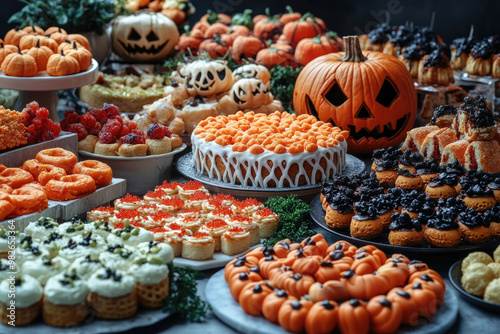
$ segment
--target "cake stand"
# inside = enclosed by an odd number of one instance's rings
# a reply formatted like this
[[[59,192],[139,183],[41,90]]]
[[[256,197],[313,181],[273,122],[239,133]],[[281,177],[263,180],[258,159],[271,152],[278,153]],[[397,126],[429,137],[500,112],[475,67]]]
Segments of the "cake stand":
[[[96,60],[92,58],[92,63],[87,71],[71,75],[63,76],[50,76],[46,71],[40,72],[35,77],[18,77],[8,76],[4,73],[0,73],[0,88],[16,90],[20,91],[19,97],[15,107],[19,111],[23,110],[26,105],[33,101],[38,101],[39,105],[48,109],[50,118],[55,121],[58,121],[57,107],[58,101],[57,90],[76,88],[92,83],[97,79],[98,73],[98,64]]]

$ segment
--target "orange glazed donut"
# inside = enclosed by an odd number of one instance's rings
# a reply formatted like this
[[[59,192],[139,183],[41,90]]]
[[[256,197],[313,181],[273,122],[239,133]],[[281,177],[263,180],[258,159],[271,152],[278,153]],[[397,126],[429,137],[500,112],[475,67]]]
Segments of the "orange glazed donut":
[[[79,174],[70,175],[61,177],[57,179],[53,179],[48,182],[45,187],[46,192],[49,199],[59,201],[63,201],[70,200],[82,197],[87,195],[95,191],[96,187],[95,182],[93,178],[87,175]]]
[[[0,221],[4,220],[15,208],[9,201],[5,200],[0,200]]]
[[[15,217],[36,212],[42,211],[48,207],[48,200],[47,196],[44,192],[34,188],[30,187],[22,187],[11,192],[5,200],[9,201],[15,208],[9,215],[9,217]]]
[[[50,168],[46,171],[42,171],[38,176],[38,182],[43,186],[45,186],[50,180],[65,176],[66,176],[66,174],[65,170],[59,167],[56,167],[52,165],[48,165],[42,164],[42,166],[50,166]]]
[[[72,174],[82,174],[91,176],[94,180],[97,188],[100,188],[106,186],[111,183],[113,176],[112,170],[107,164],[94,160],[87,160],[75,164],[72,171]]]
[[[69,151],[65,150],[61,148],[51,148],[53,149],[48,149],[40,151],[36,156],[36,159],[40,162],[44,164],[50,164],[64,169],[68,174],[72,169],[78,160],[75,154]]]
[[[18,188],[26,184],[34,181],[33,176],[28,172],[20,168],[5,168],[0,174],[0,184],[8,185],[12,188]]]

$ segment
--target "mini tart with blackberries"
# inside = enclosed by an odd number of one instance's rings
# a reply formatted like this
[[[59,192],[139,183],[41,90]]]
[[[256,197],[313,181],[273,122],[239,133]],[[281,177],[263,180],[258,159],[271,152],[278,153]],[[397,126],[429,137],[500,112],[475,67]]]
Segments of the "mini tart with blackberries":
[[[496,125],[495,116],[490,109],[486,106],[482,106],[474,108],[470,111],[467,118],[465,122],[464,131],[465,139],[469,141],[481,141],[492,140],[496,138],[497,134],[497,129]]]
[[[437,210],[444,209],[442,208],[447,208],[453,210],[457,216],[460,212],[466,211],[467,207],[463,201],[460,198],[456,197],[450,197],[452,198],[444,199],[439,199],[437,205]]]
[[[471,208],[469,208],[465,211],[460,213],[458,217],[458,223],[460,232],[464,240],[469,243],[482,243],[488,241],[491,237],[490,223],[488,219],[485,219],[483,215]]]
[[[424,236],[427,242],[433,246],[440,247],[455,247],[459,245],[461,241],[461,235],[456,219],[456,214],[454,210],[447,208],[442,208],[434,214],[432,218],[428,219],[426,228],[424,232]]]
[[[492,190],[495,198],[497,202],[500,202],[500,177],[498,177],[489,183],[488,184],[488,189]]]
[[[416,246],[422,244],[424,236],[424,233],[422,229],[422,224],[417,220],[412,219],[407,213],[399,214],[397,213],[392,215],[392,222],[389,227],[390,231],[389,233],[388,240],[391,245],[404,246]]]
[[[352,217],[350,227],[350,232],[351,236],[356,238],[368,240],[373,239],[381,235],[383,229],[383,225],[378,213],[374,206],[369,202],[357,202],[355,205],[356,214]]]
[[[418,79],[419,83],[429,85],[447,85],[454,82],[454,78],[453,73],[449,60],[441,50],[437,49],[430,54],[425,56],[420,60],[419,64],[418,75]]]
[[[440,198],[446,198],[455,197],[458,195],[460,187],[457,176],[453,174],[447,173],[442,173],[437,177],[432,179],[427,185],[425,189],[425,194],[432,199],[437,200]]]
[[[492,62],[495,49],[493,45],[487,41],[481,41],[472,47],[471,51],[466,63],[465,72],[471,75],[481,76],[485,76],[491,74],[492,66]]]
[[[346,189],[350,188],[350,189],[354,190],[357,188],[357,184],[350,179],[350,178],[345,175],[338,175],[340,176],[335,176],[332,180],[324,181],[322,187],[320,195],[320,199],[324,210],[326,211],[327,204],[328,206],[327,198],[336,194],[339,187],[343,187]]]
[[[390,148],[386,149],[375,150],[373,154],[373,159],[372,170],[375,174],[381,186],[386,187],[393,187],[397,178],[398,163],[398,159],[401,154],[400,150],[391,146]]]
[[[469,183],[462,183],[461,197],[467,207],[472,208],[477,211],[483,212],[491,208],[497,204],[496,200],[492,190],[487,188],[485,184],[475,184]]]
[[[500,238],[500,205],[498,205],[484,212],[484,219],[488,221],[490,225],[491,234],[493,238]]]
[[[416,173],[415,164],[418,163],[423,162],[423,156],[418,152],[413,152],[409,149],[402,152],[404,153],[399,157],[398,162],[398,168],[401,169],[406,169],[412,173]]]
[[[435,108],[433,116],[430,121],[430,125],[434,125],[440,128],[445,128],[443,127],[452,128],[453,121],[457,114],[457,108],[452,105],[441,105]]]
[[[345,229],[350,227],[351,220],[354,215],[354,200],[343,193],[340,192],[335,195],[328,198],[328,205],[326,209],[325,220],[328,226],[337,229]]]
[[[426,52],[424,48],[420,45],[416,43],[407,46],[403,54],[399,58],[403,63],[411,74],[412,78],[417,79],[419,71],[419,63],[421,59],[425,56]]]
[[[393,199],[393,195],[389,194],[382,194],[373,198],[372,202],[376,209],[384,228],[384,230],[388,230],[391,223],[392,222],[391,217],[393,214],[397,212],[395,208],[394,200]]]
[[[426,185],[433,179],[433,178],[438,177],[441,171],[441,167],[438,161],[432,158],[422,162],[416,163],[415,166],[418,175],[420,175],[425,186]]]
[[[421,176],[417,174],[415,174],[404,168],[400,168],[397,172],[398,176],[395,182],[395,187],[410,190],[421,190],[425,187],[424,186]]]
[[[466,66],[467,60],[471,51],[472,47],[478,42],[472,38],[462,38],[458,38],[452,41],[452,44],[450,45],[451,55],[450,63],[453,70],[463,70]]]
[[[415,190],[412,191],[407,193],[402,196],[401,200],[401,204],[402,208],[401,213],[406,213],[413,219],[417,219],[420,212],[427,212],[430,210],[434,211],[434,205],[433,201],[422,193]]]
[[[382,52],[384,49],[384,47],[389,40],[389,36],[391,29],[389,25],[385,24],[379,24],[375,29],[371,30],[368,34],[368,42],[366,45],[366,51],[377,51]]]
[[[447,164],[442,167],[442,171],[449,174],[453,174],[460,178],[461,177],[465,175],[466,175],[467,171],[461,163],[456,159],[450,163]]]

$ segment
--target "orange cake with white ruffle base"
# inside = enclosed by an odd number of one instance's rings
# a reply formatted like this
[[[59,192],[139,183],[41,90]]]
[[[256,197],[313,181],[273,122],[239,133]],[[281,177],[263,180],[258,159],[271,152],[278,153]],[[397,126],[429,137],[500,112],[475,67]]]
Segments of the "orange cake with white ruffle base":
[[[233,184],[240,184],[259,187],[293,187],[317,184],[342,172],[345,165],[348,133],[329,123],[325,123],[310,115],[299,115],[278,112],[268,115],[251,112],[245,113],[240,111],[233,115],[210,117],[198,124],[191,137],[194,163],[197,170],[215,179]]]

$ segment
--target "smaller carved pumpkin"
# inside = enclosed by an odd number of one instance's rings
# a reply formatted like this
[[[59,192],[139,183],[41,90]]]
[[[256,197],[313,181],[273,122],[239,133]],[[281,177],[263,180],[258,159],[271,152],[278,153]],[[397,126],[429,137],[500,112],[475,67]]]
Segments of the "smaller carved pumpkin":
[[[346,241],[341,240],[336,242],[329,246],[327,250],[327,254],[328,254],[333,251],[338,250],[343,251],[344,255],[348,257],[352,257],[358,249],[357,247],[353,245]]]
[[[2,41],[0,44],[0,65],[2,64],[7,55],[11,54],[12,53],[17,53],[18,49],[18,48],[13,45],[5,45]]]
[[[425,286],[421,283],[417,283],[413,285],[408,285],[403,289],[410,294],[411,298],[415,301],[418,306],[419,310],[419,314],[424,317],[432,317],[436,314],[437,302],[437,298],[434,292],[429,286]]]
[[[311,285],[308,293],[309,297],[313,302],[317,302],[325,300],[332,300],[341,301],[345,300],[349,298],[349,294],[345,286],[341,281],[335,280],[331,280],[324,283],[317,282]]]
[[[327,334],[332,332],[336,328],[338,320],[338,305],[335,301],[329,300],[323,300],[325,301],[318,302],[313,305],[309,311],[306,317],[305,328],[307,333],[312,334]]]
[[[305,326],[306,317],[309,311],[313,305],[310,301],[303,299],[301,300],[288,300],[284,302],[279,311],[278,316],[278,322],[286,331],[293,332],[300,332],[304,330]]]
[[[73,43],[72,47],[66,51],[66,54],[71,57],[75,58],[78,62],[80,67],[80,71],[87,71],[90,66],[92,62],[92,53],[81,46],[77,46],[77,42],[73,40],[72,44]]]
[[[179,72],[182,75],[186,76],[186,87],[191,96],[197,95],[204,96],[209,96],[222,93],[229,90],[233,84],[232,73],[224,61],[220,60],[209,61],[200,59],[183,67]]]
[[[74,74],[80,72],[80,67],[78,62],[75,58],[68,56],[61,50],[61,54],[53,54],[49,59],[47,65],[47,71],[49,75],[56,76],[62,76]]]
[[[22,30],[29,34],[36,35],[44,35],[44,31],[41,27],[33,25],[31,25],[23,28]]]
[[[228,95],[223,97],[219,102],[219,113],[224,114],[233,114],[239,110],[251,109],[256,111],[259,107],[273,103],[273,96],[269,91],[266,84],[264,84],[260,79],[246,78],[238,81],[231,88]],[[225,104],[227,99],[227,105]]]
[[[323,27],[318,23],[317,18],[310,13],[306,13],[298,20],[290,22],[285,25],[283,29],[283,34],[292,46],[296,46],[302,39],[307,38],[312,38],[318,35],[321,35],[323,31]]]
[[[60,33],[64,35],[68,35],[67,31],[60,27],[56,27],[54,25],[53,27],[49,27],[49,28],[45,30],[44,35],[56,33]]]
[[[403,313],[402,322],[403,324],[407,324],[415,327],[418,323],[419,313],[419,308],[416,302],[412,298],[410,294],[406,291],[400,288],[395,288],[388,292],[386,298],[393,303],[397,303],[401,305]]]
[[[376,296],[369,301],[367,305],[367,309],[370,315],[371,331],[375,333],[391,333],[396,332],[402,322],[403,314],[402,306],[398,303],[393,303],[387,299],[383,296]]]
[[[243,78],[254,78],[262,80],[269,88],[270,84],[270,78],[271,76],[268,69],[264,66],[256,64],[247,64],[236,68],[233,72],[233,78],[235,82]]]
[[[370,322],[366,320],[369,319],[369,313],[364,302],[360,300],[356,299],[352,299],[347,302],[342,303],[339,307],[338,315],[339,321],[338,325],[340,330],[343,334],[361,334],[368,333],[369,331]]]
[[[321,261],[320,265],[316,272],[315,271],[314,276],[317,282],[323,283],[330,280],[336,280],[340,279],[340,271],[336,266],[335,267],[331,261]]]
[[[237,302],[242,289],[248,284],[253,282],[257,282],[262,280],[262,278],[259,274],[251,272],[247,273],[245,272],[237,275],[233,275],[228,283],[231,294]]]
[[[22,54],[18,48],[18,52],[7,55],[2,63],[2,70],[6,75],[13,76],[28,77],[36,75],[38,71],[35,59],[31,56],[26,54]]]
[[[292,296],[288,296],[285,290],[275,290],[273,293],[268,295],[264,300],[262,308],[262,313],[265,318],[270,321],[274,323],[278,323],[278,314],[281,307],[287,300],[298,300]]]
[[[22,37],[27,35],[29,34],[22,30],[19,30],[19,27],[16,27],[16,28],[9,30],[5,36],[4,41],[5,44],[10,44],[15,46],[19,46],[19,43]]]
[[[54,54],[52,50],[46,46],[40,46],[40,42],[38,39],[37,45],[28,50],[24,50],[27,54],[32,56],[36,61],[38,71],[44,71],[46,70],[48,61],[50,57]]]
[[[296,273],[291,276],[285,279],[284,284],[285,290],[292,296],[299,298],[304,295],[307,294],[311,285],[315,283],[315,281],[313,277],[309,275],[303,275]]]
[[[238,301],[244,311],[248,314],[256,316],[260,315],[262,311],[262,305],[265,298],[273,292],[271,288],[263,281],[258,281],[260,282],[249,283],[241,290]]]
[[[234,41],[232,47],[232,56],[234,60],[237,64],[241,64],[243,61],[243,59],[254,59],[259,51],[265,48],[265,44],[258,38],[254,36],[238,36]]]

